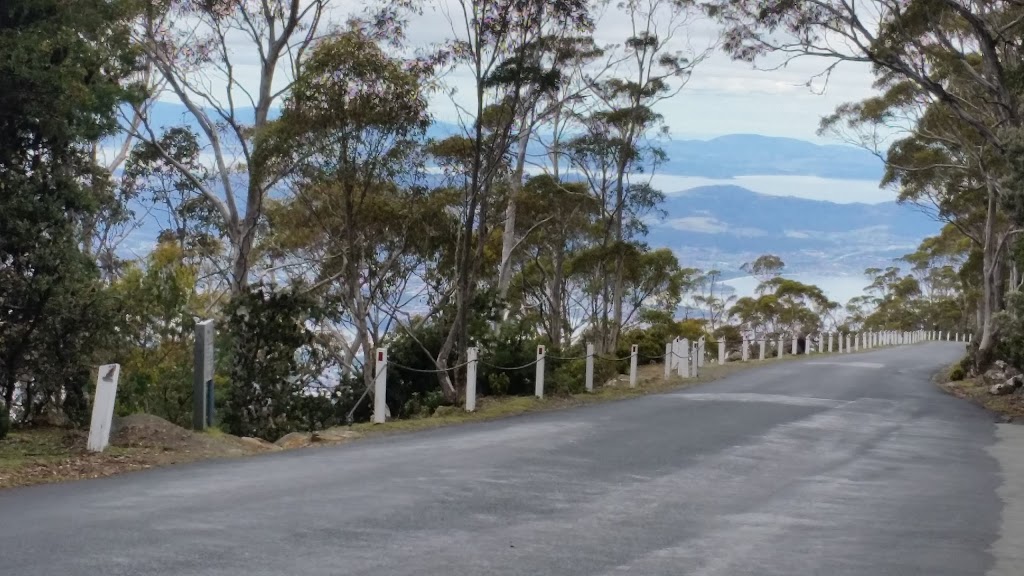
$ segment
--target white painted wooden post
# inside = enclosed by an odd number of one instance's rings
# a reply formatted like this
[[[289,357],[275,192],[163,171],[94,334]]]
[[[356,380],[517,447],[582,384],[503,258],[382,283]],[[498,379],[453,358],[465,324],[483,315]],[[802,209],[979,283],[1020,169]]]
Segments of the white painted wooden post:
[[[664,380],[669,380],[671,373],[671,357],[673,352],[672,343],[667,343],[665,348],[664,367]],[[592,364],[591,355],[592,345],[588,345],[588,369],[592,371]]]
[[[853,347],[854,352],[858,352],[860,348],[861,335],[862,334],[858,333],[854,335],[854,349]]]
[[[677,373],[679,377],[685,378],[689,376],[689,339],[684,338],[679,341],[677,350],[678,356]]]
[[[705,364],[706,348],[706,336],[701,336],[698,341],[697,368],[703,368]]]
[[[818,352],[820,353],[824,353],[824,341],[825,343],[824,333],[819,333],[818,338]]]
[[[798,338],[796,334],[794,334],[792,339],[791,354],[792,355],[796,356],[798,353]]]
[[[805,347],[804,354],[807,355],[811,354],[813,350],[813,340],[811,334],[807,334],[805,338]]]
[[[777,337],[777,357],[782,359],[784,351],[784,339],[781,335]]]
[[[834,334],[830,332],[828,334],[828,353],[832,353],[834,349]]]
[[[535,375],[535,396],[538,398],[543,398],[544,396],[545,359],[545,347],[541,345],[537,347],[537,359]]]
[[[699,342],[695,342],[692,347],[691,365],[690,370],[690,376],[694,378],[699,377],[699,357],[703,350],[703,349]]]
[[[87,445],[87,450],[95,452],[101,452],[108,446],[120,369],[120,364],[107,364],[99,367],[95,392],[94,396],[90,427]]]
[[[386,404],[387,353],[387,348],[379,348],[376,352],[374,391],[374,398],[373,421],[376,424],[382,424],[386,422],[387,409]]]
[[[973,334],[974,333],[969,333],[968,336],[967,342],[970,343],[972,342]]]
[[[741,348],[741,361],[745,362],[749,360],[749,343],[745,336],[742,341]]]
[[[586,346],[585,388],[587,392],[592,392],[594,388],[594,345],[589,342]],[[665,378],[667,379],[669,375],[668,366],[668,359],[666,355],[665,366]]]
[[[724,338],[718,341],[718,359],[719,365],[725,364],[727,360],[726,353],[726,342]]]
[[[764,338],[761,338],[759,342],[759,360],[763,362],[766,358],[766,342]]]
[[[467,380],[466,389],[466,412],[474,412],[476,408],[477,377],[478,353],[478,348],[474,347],[467,348],[467,369],[466,376]]]
[[[636,387],[637,383],[638,357],[638,345],[635,344],[631,346],[630,357],[630,364],[629,385],[631,388]]]
[[[677,336],[670,344],[671,349],[670,360],[670,372],[677,369],[678,357],[678,347],[679,339]]]

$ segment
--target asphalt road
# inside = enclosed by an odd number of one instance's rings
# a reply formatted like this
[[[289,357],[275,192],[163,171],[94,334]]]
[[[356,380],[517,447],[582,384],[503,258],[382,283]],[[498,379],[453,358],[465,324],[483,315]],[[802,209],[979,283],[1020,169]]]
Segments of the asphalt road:
[[[758,368],[687,391],[407,435],[361,441],[346,446],[272,454],[244,460],[209,462],[92,481],[0,491],[0,573],[20,576],[139,575],[337,576],[342,575],[668,575],[783,576],[982,575],[1000,562],[1004,574],[1024,574],[1015,558],[998,558],[997,539],[1008,549],[1021,549],[1003,514],[1007,492],[993,448],[1000,442],[992,415],[937,390],[928,380],[942,366],[955,360],[963,344],[934,343],[843,356],[817,357]]]

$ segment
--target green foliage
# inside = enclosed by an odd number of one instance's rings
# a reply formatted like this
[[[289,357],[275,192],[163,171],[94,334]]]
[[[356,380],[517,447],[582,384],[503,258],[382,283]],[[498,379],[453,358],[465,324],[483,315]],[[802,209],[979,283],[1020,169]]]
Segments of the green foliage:
[[[226,324],[233,340],[229,390],[223,410],[222,422],[233,435],[256,436],[272,441],[303,426],[302,415],[303,397],[318,371],[321,354],[306,323],[313,321],[320,315],[316,301],[299,288],[277,291],[259,284],[234,297],[226,309]]]
[[[190,425],[192,417],[192,391],[194,314],[197,313],[195,300],[196,268],[183,262],[185,255],[178,243],[165,242],[158,245],[149,256],[144,269],[136,265],[129,266],[121,277],[111,285],[110,293],[118,304],[118,340],[110,346],[109,354],[122,364],[122,373],[117,396],[117,413],[121,415],[142,412],[156,415],[182,426]]]
[[[1007,295],[1006,310],[996,315],[996,329],[1000,336],[995,352],[995,357],[1003,360],[1015,367],[1024,367],[1024,293],[1018,292]]]
[[[9,412],[5,409],[0,409],[0,440],[3,440],[8,434],[10,430],[10,425],[11,425]]]
[[[965,379],[966,375],[965,368],[959,363],[952,368],[949,374],[949,381],[961,381]]]
[[[79,226],[99,209],[99,194],[108,188],[109,174],[94,164],[86,151],[115,126],[115,108],[129,96],[120,83],[133,70],[134,58],[128,47],[129,22],[134,15],[128,2],[97,0],[76,1],[73,11],[58,0],[9,0],[0,11],[0,76],[5,84],[0,96],[0,232],[0,390],[3,400],[0,410],[11,409],[17,387],[24,382],[18,416],[27,422],[47,408],[63,409],[75,422],[84,422],[88,369],[93,353],[110,327],[111,310],[92,260],[80,248]]]

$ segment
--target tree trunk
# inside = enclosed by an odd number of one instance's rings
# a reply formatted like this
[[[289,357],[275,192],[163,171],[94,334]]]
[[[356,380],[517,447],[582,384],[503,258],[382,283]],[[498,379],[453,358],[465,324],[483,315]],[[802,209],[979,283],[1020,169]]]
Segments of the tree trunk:
[[[530,131],[524,119],[519,135],[518,148],[515,167],[511,176],[508,199],[506,204],[501,257],[498,282],[498,296],[503,300],[507,297],[511,281],[512,259],[512,252],[516,242],[515,235],[518,197],[521,190],[525,166]],[[505,304],[504,308],[503,319],[507,319],[510,310]]]
[[[994,231],[996,216],[996,195],[994,187],[990,182],[988,189],[988,198],[983,247],[982,278],[982,297],[979,307],[980,316],[978,326],[980,332],[975,361],[976,367],[979,373],[988,367],[993,359],[992,355],[995,342],[993,331],[993,318],[997,302],[995,291],[999,289],[998,240]]]

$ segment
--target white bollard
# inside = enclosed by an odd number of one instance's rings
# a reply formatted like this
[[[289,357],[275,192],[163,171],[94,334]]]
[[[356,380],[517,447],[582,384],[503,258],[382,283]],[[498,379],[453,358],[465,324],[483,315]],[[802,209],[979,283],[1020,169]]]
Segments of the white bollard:
[[[718,361],[719,365],[725,364],[727,360],[726,355],[726,342],[724,338],[718,341]]]
[[[474,412],[476,408],[477,377],[478,355],[478,348],[474,347],[467,348],[467,367],[466,376],[467,380],[466,387],[466,412]]]
[[[807,355],[811,354],[813,349],[813,342],[812,337],[809,333],[805,338],[805,347],[804,354]]]
[[[638,345],[631,345],[630,358],[630,364],[629,385],[631,388],[636,387],[637,383],[638,357]]]
[[[120,364],[107,364],[99,367],[88,439],[87,450],[94,452],[101,452],[108,446],[120,370]]]
[[[782,336],[778,336],[777,341],[777,357],[782,359],[784,348],[784,339]]]
[[[544,395],[545,359],[545,347],[541,345],[537,347],[537,358],[535,376],[535,396],[542,399]]]
[[[697,368],[703,368],[705,363],[706,349],[706,336],[701,336],[698,341]]]
[[[386,422],[387,409],[386,404],[387,353],[387,348],[378,348],[375,366],[373,422],[376,424],[382,424]]]
[[[969,333],[968,336],[967,342],[969,343],[972,342],[973,333]]]
[[[820,353],[824,353],[824,343],[825,339],[824,337],[824,333],[819,333],[818,338],[818,352]]]
[[[828,353],[832,353],[834,350],[834,334],[830,332],[828,334]]]
[[[859,333],[854,335],[854,343],[853,350],[854,352],[858,352],[860,348],[860,344],[861,334]]]
[[[691,361],[690,375],[695,378],[699,376],[699,361],[700,355],[703,350],[702,346],[697,342],[693,343]]]
[[[763,337],[759,342],[759,360],[763,362],[766,358],[766,342]]]
[[[690,354],[689,347],[689,339],[683,338],[678,342],[677,351],[678,356],[677,373],[679,377],[685,378],[689,377],[689,358]]]
[[[798,336],[794,335],[792,340],[791,351],[791,355],[796,356],[798,353]]]
[[[663,361],[664,371],[664,379],[667,380],[670,378],[671,372],[672,343],[667,343],[665,347],[665,353]]]
[[[587,392],[592,392],[594,387],[594,346],[591,342],[586,345],[585,387]],[[666,357],[665,364],[666,368],[665,373],[665,378],[669,378],[668,363],[667,355]]]
[[[741,361],[745,362],[749,360],[749,344],[748,340],[744,337],[742,341],[741,348]]]

